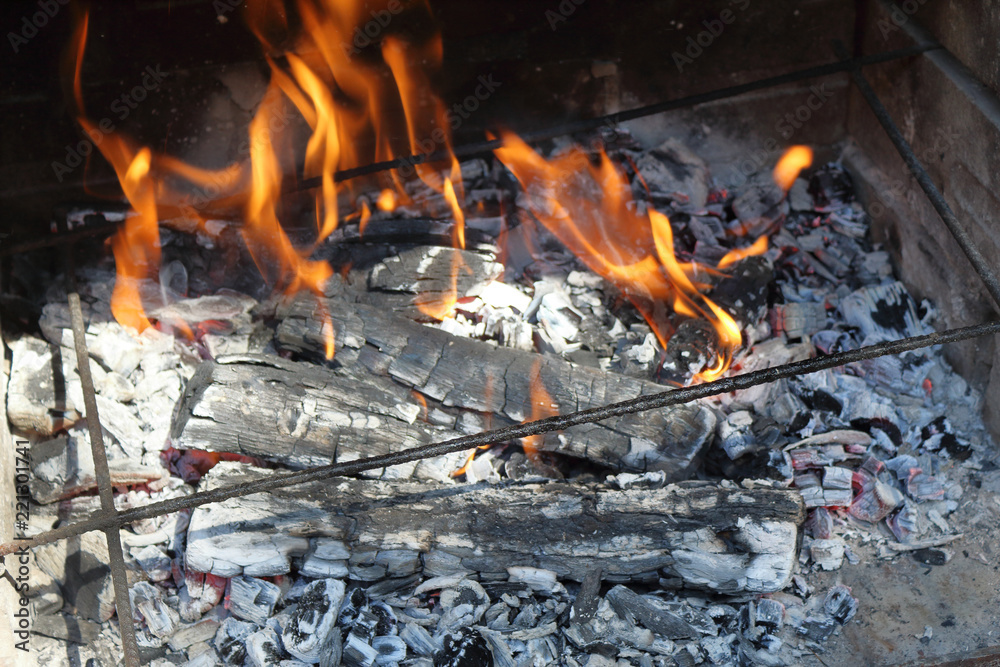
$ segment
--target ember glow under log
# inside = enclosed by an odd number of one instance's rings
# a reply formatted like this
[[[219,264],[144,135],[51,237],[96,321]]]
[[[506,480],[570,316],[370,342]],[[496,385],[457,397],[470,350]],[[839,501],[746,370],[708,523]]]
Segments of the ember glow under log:
[[[447,486],[438,484],[395,483],[341,478],[265,494],[257,494],[195,509],[191,517],[185,561],[187,568],[223,576],[274,576],[291,571],[291,558],[302,558],[302,566],[319,576],[344,577],[364,581],[422,573],[426,576],[505,574],[521,566],[554,571],[559,578],[580,581],[593,568],[601,568],[607,581],[657,581],[669,587],[689,586],[727,593],[766,593],[780,590],[789,582],[796,556],[797,532],[806,512],[798,492],[752,483],[745,488],[693,482],[656,489],[616,490],[603,485],[533,484]],[[221,463],[204,479],[208,486],[247,482],[272,473],[233,463]]]

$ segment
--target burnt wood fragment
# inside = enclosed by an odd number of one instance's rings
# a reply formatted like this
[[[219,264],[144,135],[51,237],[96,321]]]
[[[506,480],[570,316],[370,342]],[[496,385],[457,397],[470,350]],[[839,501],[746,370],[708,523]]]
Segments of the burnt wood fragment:
[[[326,312],[332,321],[337,350],[335,361],[349,367],[357,363],[376,375],[386,376],[405,388],[419,391],[429,408],[439,406],[446,412],[474,411],[492,415],[495,427],[558,413],[573,412],[663,391],[657,384],[572,364],[559,358],[495,346],[485,342],[458,337],[361,304],[350,304],[338,299],[327,299],[319,304],[313,296],[299,296],[287,307],[277,333],[277,342],[282,348],[319,359],[325,346],[322,321]],[[663,470],[670,480],[684,479],[714,432],[715,418],[711,410],[701,404],[684,404],[574,427],[563,433],[546,434],[538,448],[584,459],[618,470]],[[540,387],[549,396],[540,409],[534,404]]]
[[[352,578],[410,574],[413,569],[401,554],[410,553],[425,577],[460,573],[502,575],[519,566],[551,570],[561,579],[581,581],[598,566],[609,581],[648,580],[650,576],[681,580],[686,585],[727,593],[779,591],[789,580],[796,557],[797,530],[805,515],[800,495],[792,490],[759,486],[724,488],[711,483],[688,482],[657,489],[614,490],[602,485],[564,483],[489,485],[449,485],[336,478],[322,482],[232,499],[195,509],[190,520],[185,566],[223,576],[264,576],[288,573],[292,558],[301,557],[303,565],[316,569],[319,561],[346,569]],[[204,480],[208,487],[244,483],[274,473],[234,463],[220,463]],[[405,573],[389,572],[390,564],[406,561]],[[651,613],[641,622],[664,623],[663,615]],[[648,612],[630,604],[633,612],[644,618]]]

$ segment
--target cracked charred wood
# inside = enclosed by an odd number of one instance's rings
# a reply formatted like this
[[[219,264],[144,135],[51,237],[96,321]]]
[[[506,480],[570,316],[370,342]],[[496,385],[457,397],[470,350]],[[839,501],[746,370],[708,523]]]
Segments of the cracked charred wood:
[[[664,390],[657,384],[591,368],[577,366],[558,358],[494,346],[480,341],[458,337],[361,304],[350,304],[336,297],[320,302],[308,295],[290,302],[277,332],[279,346],[319,359],[324,349],[323,316],[329,315],[336,338],[336,362],[344,369],[364,368],[374,375],[391,378],[397,385],[420,392],[431,412],[453,414],[471,411],[491,416],[494,428],[536,417],[588,409]],[[685,404],[574,427],[562,433],[547,434],[538,446],[542,451],[554,451],[618,470],[663,470],[670,481],[685,478],[712,434],[715,424],[714,412],[701,404]],[[544,389],[544,405],[538,410],[540,389]]]
[[[800,495],[795,491],[756,484],[726,488],[704,482],[686,482],[661,488],[612,489],[602,485],[557,483],[492,485],[449,485],[336,478],[323,482],[247,496],[197,508],[192,514],[185,557],[187,568],[222,576],[272,576],[289,572],[293,557],[310,576],[345,577],[363,581],[420,573],[432,577],[464,574],[497,575],[519,566],[553,571],[559,579],[581,581],[597,567],[607,582],[654,581],[727,593],[765,593],[780,590],[789,581],[795,561],[798,527],[806,516]],[[244,483],[273,473],[236,463],[220,463],[203,481],[210,487]]]

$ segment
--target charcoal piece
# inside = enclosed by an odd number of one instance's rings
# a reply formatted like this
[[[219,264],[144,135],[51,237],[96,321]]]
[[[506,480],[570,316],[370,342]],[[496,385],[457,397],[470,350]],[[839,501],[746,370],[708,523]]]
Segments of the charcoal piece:
[[[367,643],[365,639],[351,632],[347,637],[343,644],[342,653],[342,664],[348,667],[372,667],[379,654],[378,650]]]
[[[851,204],[854,200],[854,186],[853,181],[849,173],[839,165],[835,163],[829,163],[815,170],[809,180],[808,190],[813,199],[816,210],[821,211],[830,211],[840,209]]]
[[[756,602],[755,611],[755,625],[763,626],[773,631],[779,630],[782,625],[785,611],[784,605],[777,601],[769,598],[762,598]]]
[[[912,557],[919,562],[927,565],[942,566],[948,562],[949,558],[947,553],[941,549],[931,548],[922,548],[912,552]]]
[[[601,567],[597,567],[588,571],[584,577],[570,612],[570,623],[584,624],[593,619],[598,607],[602,573]]]
[[[845,624],[854,617],[858,609],[858,600],[851,595],[851,589],[845,585],[839,584],[834,586],[828,591],[824,601],[824,610],[841,625]]]
[[[839,538],[813,540],[810,546],[810,555],[812,559],[820,569],[827,571],[831,571],[839,569],[842,565],[845,556],[846,544],[843,539]]]
[[[274,629],[265,627],[247,637],[246,641],[247,663],[253,667],[271,667],[279,664],[286,655],[282,649],[280,639]]]
[[[163,598],[162,589],[140,580],[129,589],[129,593],[132,606],[142,617],[150,634],[161,639],[169,638],[175,631],[180,620],[177,612],[167,605]]]
[[[876,431],[881,431],[886,434],[891,441],[898,449],[902,444],[902,434],[898,426],[890,420],[881,418],[859,418],[851,421],[851,427],[868,433],[874,436]]]
[[[469,572],[495,573],[521,567],[551,570],[558,579],[578,580],[597,566],[620,581],[640,580],[656,570],[709,590],[770,592],[786,585],[795,560],[797,529],[805,514],[797,491],[762,486],[725,488],[714,484],[688,482],[657,489],[612,490],[599,485],[565,483],[461,486],[336,478],[325,481],[231,499],[193,510],[185,559],[227,568],[238,565],[246,544],[270,544],[276,534],[291,533],[304,543],[300,552],[308,551],[310,537],[343,541],[347,549],[378,550],[408,546],[422,552],[425,572],[462,576]],[[268,477],[276,473],[240,464],[221,462],[201,482],[206,490]],[[280,526],[274,526],[273,516],[281,516]],[[405,504],[386,499],[409,499]],[[454,581],[437,587],[454,587]],[[234,516],[244,517],[234,526]]]
[[[374,661],[378,665],[388,665],[397,663],[402,661],[406,658],[407,652],[407,646],[405,642],[397,636],[375,636],[372,641],[371,646],[378,654]]]
[[[726,269],[727,276],[714,286],[707,296],[735,319],[742,329],[752,327],[763,321],[768,311],[768,296],[774,273],[771,263],[765,257],[749,257]]]
[[[698,210],[705,208],[709,191],[709,171],[704,161],[676,139],[671,138],[652,150],[645,153],[636,160],[636,168],[652,195],[664,195],[690,205],[691,209]]]
[[[214,646],[219,655],[226,664],[242,665],[247,658],[246,639],[257,630],[255,624],[240,621],[233,617],[229,617],[224,620],[219,627],[214,640]]]
[[[335,631],[335,623],[344,594],[345,588],[343,581],[328,579],[321,579],[313,582],[307,586],[286,625],[282,634],[282,641],[285,648],[291,655],[307,663],[317,663],[323,654],[329,635]]]
[[[478,623],[483,614],[490,605],[490,599],[481,585],[473,580],[463,580],[454,586],[442,590],[440,597],[440,603],[443,613],[439,622],[439,627],[445,631],[451,631]]]
[[[833,535],[833,517],[829,510],[824,507],[817,507],[811,510],[805,527],[813,538],[819,540],[827,540]]]
[[[929,329],[922,321],[915,302],[903,284],[897,281],[889,283],[865,287],[852,293],[840,301],[839,309],[847,324],[858,329],[860,333],[858,339],[865,345],[930,333]]]
[[[502,275],[503,267],[488,257],[472,252],[449,247],[431,246],[423,246],[405,250],[396,255],[387,258],[372,268],[368,280],[368,289],[418,294],[434,293],[443,294],[456,290],[459,297],[463,296],[473,287],[482,285]]]
[[[910,468],[908,477],[904,482],[904,488],[907,494],[918,503],[929,501],[939,500],[944,497],[945,491],[943,484],[936,478],[922,472],[920,468]]]
[[[435,667],[493,667],[493,659],[488,642],[479,632],[468,628],[464,628],[456,633],[446,636],[442,651],[435,658]]]
[[[871,482],[870,486],[857,495],[848,510],[851,515],[864,521],[877,522],[884,518],[897,507],[903,503],[903,497],[899,490],[889,484],[876,480]]]
[[[718,423],[717,431],[721,445],[726,454],[731,460],[735,460],[750,450],[755,445],[755,438],[751,429],[754,423],[753,415],[747,411],[737,411],[731,413],[723,420]]]
[[[842,403],[835,397],[827,392],[820,389],[812,390],[804,389],[800,395],[805,404],[810,410],[814,410],[830,412],[838,414],[842,411],[843,407]]]
[[[687,384],[692,376],[702,371],[711,361],[718,349],[718,336],[709,322],[699,319],[689,319],[682,322],[669,340],[656,371],[656,380],[662,384],[678,383]]]
[[[430,657],[436,652],[442,648],[440,641],[435,639],[424,627],[415,623],[403,623],[399,632],[399,638],[403,640],[410,649],[419,656]]]
[[[826,641],[833,633],[837,626],[836,621],[831,617],[825,615],[821,617],[808,616],[796,629],[799,634],[814,642],[821,643]]]
[[[626,587],[619,585],[613,588],[607,593],[606,598],[619,616],[625,619],[633,619],[654,632],[669,639],[695,638],[699,636],[698,631],[683,619],[657,604],[651,599],[638,595]]]
[[[732,202],[732,208],[741,224],[741,229],[753,238],[768,232],[772,225],[783,217],[789,211],[789,206],[781,189],[772,183],[761,185],[752,185],[744,189]]]
[[[454,243],[454,222],[449,220],[439,220],[427,218],[380,218],[374,215],[368,222],[362,234],[358,225],[347,224],[339,226],[328,238],[327,245],[332,246],[361,243],[387,247],[397,244],[419,244],[452,247]],[[469,220],[466,230],[466,242],[468,247],[474,247],[488,241],[489,237],[476,229]]]
[[[826,309],[824,303],[812,302],[792,303],[775,305],[771,310],[769,316],[769,321],[772,331],[775,335],[782,332],[790,339],[810,337],[826,327]]]
[[[887,518],[887,524],[893,534],[899,542],[904,543],[908,542],[911,535],[918,531],[918,514],[915,508],[907,501],[894,513]]]
[[[239,576],[230,580],[229,600],[230,604],[230,610],[235,616],[262,626],[272,614],[275,606],[280,596],[280,589],[273,583],[258,578]]]

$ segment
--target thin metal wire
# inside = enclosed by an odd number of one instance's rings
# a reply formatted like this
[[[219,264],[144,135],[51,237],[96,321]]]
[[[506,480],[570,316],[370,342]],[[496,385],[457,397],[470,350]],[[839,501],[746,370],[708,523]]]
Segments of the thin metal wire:
[[[21,546],[30,548],[87,532],[121,526],[132,522],[228,499],[326,479],[336,476],[351,475],[496,443],[564,429],[577,425],[684,403],[839,366],[854,362],[972,338],[1000,332],[1000,320],[967,327],[887,342],[738,375],[699,385],[670,390],[601,407],[524,423],[394,453],[270,476],[250,483],[222,487],[119,512],[111,518],[98,512],[85,520],[40,534],[28,541],[0,545],[0,555],[4,555]]]
[[[116,511],[114,505],[113,491],[94,385],[91,371],[89,354],[86,343],[85,328],[80,297],[76,285],[71,247],[67,244],[64,248],[64,264],[66,288],[75,348],[77,367],[81,382],[92,455],[102,509],[98,513],[108,522],[104,529],[106,537],[116,607],[122,641],[124,662],[127,667],[139,667],[141,660],[134,627],[123,550],[119,528],[114,522]]]
[[[745,93],[803,80],[849,71],[855,67],[885,62],[908,57],[943,48],[940,44],[921,44],[916,46],[854,58],[843,58],[839,61],[795,71],[746,83],[666,101],[594,118],[569,122],[552,127],[523,133],[522,138],[529,143],[620,124],[629,121],[648,116],[737,96]],[[333,181],[340,182],[388,170],[430,162],[442,161],[453,155],[458,159],[488,154],[502,145],[499,139],[466,144],[456,147],[452,151],[442,150],[431,153],[412,155],[335,172]],[[290,190],[301,190],[319,187],[323,180],[319,177],[302,180],[290,186]]]
[[[1000,314],[1000,281],[990,265],[974,243],[966,229],[958,219],[904,137],[896,124],[860,69],[856,67],[850,70],[850,74],[856,86],[866,101],[911,173],[983,282],[993,301],[994,309]],[[838,41],[833,44],[836,51],[842,58],[847,49]]]

